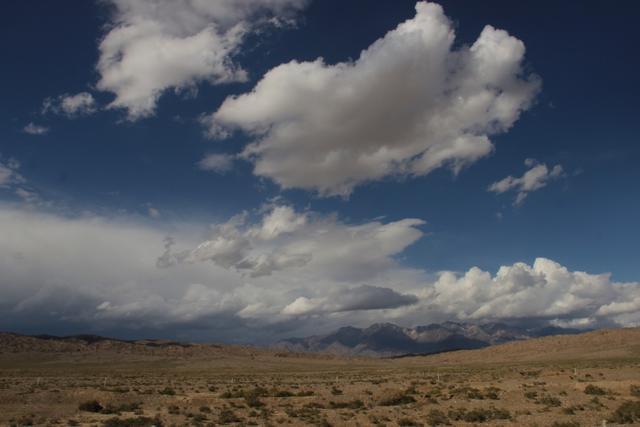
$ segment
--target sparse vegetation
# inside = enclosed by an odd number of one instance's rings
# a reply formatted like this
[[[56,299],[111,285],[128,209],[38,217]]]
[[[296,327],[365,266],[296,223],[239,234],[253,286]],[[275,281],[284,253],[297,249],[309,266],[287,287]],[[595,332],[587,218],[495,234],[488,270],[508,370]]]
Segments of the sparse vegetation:
[[[585,387],[584,393],[590,395],[597,395],[599,396],[608,394],[606,390],[600,387],[596,386],[592,384],[590,384]]]
[[[379,406],[389,406],[404,405],[416,402],[415,398],[408,394],[399,392],[397,393],[393,393],[390,395],[385,397],[379,401]]]
[[[450,425],[449,419],[445,413],[438,409],[432,409],[427,415],[426,421],[429,426],[435,426]]]
[[[550,426],[553,427],[581,427],[580,423],[576,421],[554,421],[554,423]]]
[[[640,422],[640,402],[625,401],[612,413],[608,420],[610,422],[620,424],[630,424]]]
[[[609,420],[609,425],[640,423],[640,372],[637,368],[640,359],[584,361],[574,374],[575,361],[564,364],[538,362],[534,365],[484,364],[476,359],[465,365],[438,364],[438,371],[430,367],[444,355],[404,359],[344,359],[312,355],[284,356],[267,355],[248,357],[245,348],[230,356],[223,353],[218,359],[180,358],[136,357],[125,363],[126,355],[101,356],[100,365],[90,356],[74,355],[73,365],[62,358],[51,357],[47,365],[49,376],[42,379],[41,365],[30,366],[27,358],[10,358],[0,353],[0,375],[0,425],[14,426],[41,425],[53,426],[84,425],[113,427],[158,425],[204,427],[222,425],[270,426],[283,425],[335,426],[350,425],[394,426],[499,425],[574,427],[595,425],[594,420]],[[476,357],[470,351],[464,358]],[[455,359],[456,353],[445,356]]]
[[[118,418],[112,418],[104,421],[103,426],[108,427],[162,427],[163,425],[162,421],[157,418],[141,417],[136,417],[134,418],[128,418],[124,419]]]
[[[102,405],[96,400],[92,400],[90,401],[84,402],[80,404],[79,403],[78,409],[81,411],[98,413],[102,411],[104,409]]]

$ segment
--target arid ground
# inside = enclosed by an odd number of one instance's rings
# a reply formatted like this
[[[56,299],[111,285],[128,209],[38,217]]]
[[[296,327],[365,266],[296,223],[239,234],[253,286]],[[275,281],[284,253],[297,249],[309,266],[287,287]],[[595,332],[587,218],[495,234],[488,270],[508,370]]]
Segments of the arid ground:
[[[181,346],[175,343],[139,342],[134,344],[108,341],[71,343],[0,334],[0,425],[193,426],[229,425],[408,426],[450,425],[565,426],[640,425],[640,329],[626,329],[594,332],[575,336],[550,337],[477,350],[454,352],[430,356],[389,359],[351,359],[322,355],[305,355],[233,346]]]

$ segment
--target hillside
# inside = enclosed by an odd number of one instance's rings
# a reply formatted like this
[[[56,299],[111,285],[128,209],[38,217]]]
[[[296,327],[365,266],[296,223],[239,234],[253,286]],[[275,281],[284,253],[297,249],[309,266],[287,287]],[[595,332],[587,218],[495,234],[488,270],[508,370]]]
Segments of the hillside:
[[[187,343],[165,340],[147,340],[129,341],[92,335],[81,335],[62,337],[45,335],[35,336],[30,336],[4,332],[0,332],[0,355],[4,360],[24,357],[25,355],[47,357],[64,357],[70,355],[78,356],[85,359],[90,359],[94,356],[103,358],[108,357],[114,360],[126,361],[135,358],[168,359],[197,359],[208,360],[231,359],[245,359],[250,360],[257,357],[274,358],[296,358],[303,357],[307,359],[330,359],[334,356],[324,354],[304,355],[279,350],[240,345]]]
[[[616,329],[598,330],[570,336],[564,335],[550,336],[528,340],[508,343],[475,350],[464,350],[419,357],[412,357],[404,359],[409,363],[435,365],[457,365],[468,364],[545,362],[566,361],[572,360],[581,361],[607,359],[635,359],[640,358],[640,328],[622,328]]]

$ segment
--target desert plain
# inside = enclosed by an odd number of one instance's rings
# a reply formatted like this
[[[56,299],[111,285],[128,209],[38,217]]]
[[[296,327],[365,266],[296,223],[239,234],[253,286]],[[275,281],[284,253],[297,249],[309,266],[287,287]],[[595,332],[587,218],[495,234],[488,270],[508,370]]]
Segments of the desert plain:
[[[59,340],[0,334],[0,425],[5,426],[269,426],[438,426],[551,426],[556,427],[640,425],[640,329],[631,328],[590,332],[573,336],[554,336],[494,346],[478,350],[456,351],[433,355],[392,358],[347,358],[324,354],[303,354],[240,346],[191,344],[156,341],[125,342],[95,338]]]

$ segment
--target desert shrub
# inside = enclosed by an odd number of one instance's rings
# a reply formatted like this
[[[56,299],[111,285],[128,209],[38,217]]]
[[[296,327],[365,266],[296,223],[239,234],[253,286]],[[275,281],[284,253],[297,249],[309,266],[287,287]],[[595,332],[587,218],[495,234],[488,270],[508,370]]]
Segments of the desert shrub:
[[[176,405],[172,405],[168,407],[168,413],[171,414],[175,415],[180,414],[180,408]]]
[[[308,408],[321,409],[325,409],[325,407],[322,403],[316,402],[310,402],[303,405],[303,407]]]
[[[221,424],[226,424],[237,423],[242,421],[232,410],[228,409],[225,409],[220,412],[218,419],[218,423]]]
[[[538,399],[536,398],[538,397],[536,391],[528,391],[524,393],[525,398],[532,400]]]
[[[477,408],[469,411],[465,413],[461,419],[467,422],[485,422],[491,420],[491,411],[483,408]]]
[[[136,411],[140,409],[140,403],[134,402],[132,403],[124,403],[117,405],[112,404],[108,404],[101,412],[104,414],[118,414],[122,412],[132,412]]]
[[[127,393],[131,390],[127,387],[116,387],[112,388],[104,389],[104,391],[108,391],[110,392],[124,394],[122,393]]]
[[[477,422],[481,423],[493,420],[506,420],[511,419],[511,414],[507,409],[487,408],[477,408],[469,410],[462,408],[454,409],[449,411],[449,418],[456,421]]]
[[[580,405],[573,405],[562,409],[562,412],[565,414],[569,415],[573,415],[578,411],[583,411],[585,410],[584,406]]]
[[[253,394],[248,394],[244,397],[246,405],[252,408],[256,408],[264,406],[264,404],[257,395]]]
[[[261,387],[255,387],[254,389],[246,391],[242,393],[242,397],[244,397],[246,405],[253,408],[261,407],[265,405],[259,398],[268,394],[267,390]]]
[[[631,385],[630,388],[630,393],[631,395],[636,397],[640,397],[640,385]]]
[[[205,413],[211,413],[211,409],[207,406],[202,406],[199,408],[200,412]]]
[[[489,387],[485,389],[484,393],[484,397],[491,400],[499,400],[499,395],[500,389],[496,387]]]
[[[405,417],[398,420],[398,424],[399,426],[414,427],[420,426],[422,425],[413,420]]]
[[[537,402],[537,403],[545,405],[551,407],[557,407],[561,406],[562,402],[558,398],[548,395],[541,397]]]
[[[170,387],[165,387],[165,388],[157,392],[162,395],[168,395],[172,396],[176,394],[176,393],[174,389]]]
[[[342,395],[343,393],[343,391],[335,386],[332,386],[331,393],[333,395]]]
[[[556,421],[550,426],[553,427],[580,427],[580,423],[576,421],[565,421],[559,422],[561,421]]]
[[[449,419],[443,412],[437,409],[432,409],[427,415],[426,420],[428,425],[431,426],[450,425]]]
[[[243,397],[243,394],[240,392],[235,392],[227,390],[219,395],[219,396],[221,399],[225,399],[238,398]]]
[[[157,418],[141,417],[134,418],[126,418],[128,419],[112,418],[107,420],[103,422],[103,427],[162,427],[163,425],[161,420]]]
[[[207,417],[203,414],[194,414],[192,418],[192,422],[195,424],[199,424],[207,420]]]
[[[274,397],[278,397],[282,398],[293,397],[294,395],[295,394],[291,392],[286,390],[279,390],[274,393]]]
[[[584,393],[586,394],[593,395],[606,395],[608,391],[600,387],[590,384],[585,387]]]
[[[608,420],[609,422],[621,424],[629,424],[633,423],[640,422],[640,402],[625,401],[612,413]]]
[[[315,394],[314,391],[310,390],[305,390],[307,391],[301,391],[296,394],[297,396],[302,397],[307,397],[312,396]]]
[[[364,404],[361,400],[357,399],[359,400],[355,400],[347,402],[329,402],[329,407],[333,409],[359,409],[365,406],[364,405]]]
[[[493,413],[492,414],[492,419],[501,420],[508,420],[512,418],[511,414],[507,409],[499,408],[492,408]]]
[[[401,393],[395,393],[380,400],[379,405],[382,406],[394,406],[407,404],[416,402],[415,398],[410,395],[405,394]]]
[[[96,400],[92,400],[90,401],[84,402],[80,404],[79,403],[78,409],[81,411],[98,413],[102,411],[104,409],[102,405]]]

